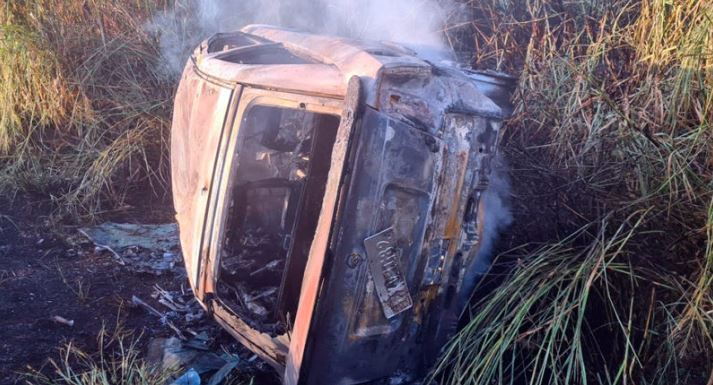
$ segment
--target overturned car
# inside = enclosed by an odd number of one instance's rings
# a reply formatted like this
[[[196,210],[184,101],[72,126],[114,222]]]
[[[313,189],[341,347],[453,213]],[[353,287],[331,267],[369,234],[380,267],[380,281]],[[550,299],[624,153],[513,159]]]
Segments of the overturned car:
[[[482,197],[488,186],[501,123],[508,115],[512,79],[500,74],[476,72],[431,64],[412,51],[396,44],[357,41],[256,25],[235,33],[219,34],[200,44],[186,65],[175,100],[171,142],[173,194],[183,253],[190,282],[199,301],[234,337],[273,366],[286,384],[363,384],[398,376],[409,381],[423,376],[457,325],[458,316],[472,286],[472,275],[484,256],[478,254],[484,227]]]

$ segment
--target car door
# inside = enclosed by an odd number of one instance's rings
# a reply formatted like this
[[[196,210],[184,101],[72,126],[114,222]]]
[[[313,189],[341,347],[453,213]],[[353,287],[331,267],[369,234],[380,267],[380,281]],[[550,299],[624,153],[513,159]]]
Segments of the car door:
[[[292,336],[285,377],[285,384],[355,384],[397,372],[398,368],[407,369],[419,362],[409,362],[407,352],[415,346],[417,330],[412,327],[415,309],[419,309],[425,257],[423,246],[435,197],[443,146],[439,139],[423,131],[361,105],[356,80],[350,89],[333,153],[332,167],[320,219],[305,273],[297,318]]]
[[[367,108],[355,142],[356,152],[349,162],[348,190],[340,208],[328,253],[331,259],[325,275],[316,313],[315,330],[309,341],[309,356],[304,384],[354,384],[391,374],[417,363],[408,361],[408,351],[417,331],[413,328],[414,312],[418,305],[426,253],[423,246],[434,201],[439,164],[440,140],[402,122],[396,121]]]
[[[207,227],[206,212],[211,205],[210,200],[216,187],[214,173],[218,171],[216,164],[224,152],[226,132],[232,125],[233,112],[241,89],[239,85],[228,85],[208,80],[197,73],[193,64],[189,63],[185,70],[176,95],[171,135],[171,159],[173,196],[176,218],[180,231],[180,240],[189,281],[196,295],[202,300],[204,291],[200,277],[200,267],[208,252],[206,235],[211,234]]]
[[[284,314],[284,308],[292,309],[294,298],[299,298],[305,261],[294,257],[305,247],[302,238],[311,240],[314,234],[302,234],[303,227],[309,227],[308,221],[298,221],[307,210],[304,206],[321,206],[319,183],[302,184],[263,174],[268,164],[274,165],[278,154],[291,154],[289,158],[300,163],[306,160],[291,149],[281,148],[288,138],[281,136],[296,132],[282,128],[285,116],[302,117],[316,124],[322,131],[313,135],[310,142],[317,146],[324,143],[324,147],[312,152],[308,163],[319,167],[299,170],[311,175],[314,168],[325,169],[329,167],[329,156],[324,157],[325,149],[331,149],[330,130],[336,131],[343,100],[245,86],[242,90],[230,129],[225,129],[224,145],[216,162],[211,199],[208,206],[204,246],[207,251],[201,265],[201,284],[205,289],[207,303],[217,320],[240,342],[258,354],[279,371],[284,370],[288,348],[295,330],[290,330],[293,314]],[[279,242],[271,242],[284,258],[279,265],[283,275],[270,277],[269,285],[280,289],[269,294],[277,296],[277,306],[270,310],[270,322],[254,317],[232,299],[236,296],[222,291],[227,281],[225,263],[229,258],[239,264],[247,261],[241,256],[256,251],[243,249],[246,253],[231,253],[230,246],[245,226],[253,224],[259,227],[276,221],[281,222]],[[260,190],[282,191],[279,196],[289,197],[284,203],[295,208],[282,211],[283,205],[262,194]],[[249,281],[238,282],[241,273],[230,279],[239,290],[253,290]],[[265,327],[268,323],[272,324],[272,313],[280,313],[277,318],[284,319],[284,327],[270,329]],[[258,127],[281,127],[279,132],[266,133]],[[269,149],[262,146],[269,135],[271,144]],[[242,274],[243,278],[252,274]]]

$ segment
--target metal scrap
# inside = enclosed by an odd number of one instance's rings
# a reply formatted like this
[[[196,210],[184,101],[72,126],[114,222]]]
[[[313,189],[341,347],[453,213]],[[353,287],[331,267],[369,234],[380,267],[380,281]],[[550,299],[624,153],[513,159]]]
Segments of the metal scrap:
[[[134,295],[132,298],[132,302],[133,304],[144,308],[154,315],[158,316],[162,323],[170,328],[182,339],[186,338],[182,331],[173,324],[168,318],[166,314],[162,313],[141,299]]]
[[[156,284],[152,297],[171,311],[170,315],[176,318],[182,318],[186,324],[190,324],[196,321],[204,319],[205,313],[204,311],[200,306],[191,292],[167,291]]]
[[[97,250],[108,250],[120,264],[138,272],[160,275],[175,268],[182,259],[178,242],[178,232],[176,224],[124,224],[107,222],[97,226],[78,229],[80,233],[93,242]]]
[[[171,383],[172,385],[201,384],[201,376],[208,379],[206,384],[212,385],[222,384],[229,374],[242,362],[249,366],[249,361],[242,361],[238,355],[225,352],[219,353],[212,351],[207,347],[198,346],[190,341],[182,341],[177,338],[173,337],[168,339],[161,338],[153,339],[149,345],[149,362],[153,362],[155,366],[168,370],[184,369],[186,371]],[[206,334],[200,338],[207,338]]]
[[[277,269],[280,264],[285,261],[277,259],[279,260],[274,260],[270,262],[264,266],[253,271],[249,274],[252,276],[256,275],[263,272],[267,270],[273,270]]]

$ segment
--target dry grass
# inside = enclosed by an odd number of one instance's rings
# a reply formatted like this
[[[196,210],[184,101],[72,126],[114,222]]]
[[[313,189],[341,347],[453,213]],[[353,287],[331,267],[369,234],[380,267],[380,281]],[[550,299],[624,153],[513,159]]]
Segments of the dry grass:
[[[556,2],[551,1],[471,1],[474,19],[448,30],[457,48],[474,54],[469,58],[476,66],[520,73],[520,94],[516,97],[517,111],[503,136],[504,149],[513,167],[515,224],[498,263],[507,266],[499,285],[473,307],[470,323],[448,348],[434,375],[442,384],[491,383],[638,383],[708,383],[713,369],[713,266],[711,262],[713,175],[713,2],[706,0],[629,0]]]
[[[49,359],[44,368],[31,370],[24,375],[24,385],[166,385],[186,381],[178,379],[190,369],[184,367],[164,366],[162,362],[150,362],[143,358],[145,349],[140,342],[143,336],[127,330],[119,323],[112,329],[102,328],[97,337],[97,346],[94,352],[80,349],[71,342],[59,349],[59,357]],[[243,372],[235,370],[223,376],[220,383],[224,385],[254,385],[254,378]],[[212,383],[213,377],[208,377],[206,383]]]
[[[119,327],[112,331],[103,329],[98,336],[98,353],[90,354],[70,344],[63,348],[60,353],[60,360],[51,359],[49,363],[52,373],[48,375],[38,371],[27,374],[25,382],[28,385],[111,385],[115,384],[126,385],[155,385],[168,384],[172,378],[176,375],[175,371],[169,371],[154,367],[141,358],[141,349],[136,339],[129,333]]]
[[[30,2],[6,2],[0,9],[0,57],[4,65],[0,71],[3,81],[0,100],[0,188],[4,194],[30,192],[55,201],[58,214],[78,218],[99,213],[122,205],[128,192],[138,189],[159,196],[165,195],[167,188],[167,138],[174,81],[161,70],[156,39],[146,31],[145,24],[159,8],[165,6],[162,2],[93,0],[82,2],[42,0]]]

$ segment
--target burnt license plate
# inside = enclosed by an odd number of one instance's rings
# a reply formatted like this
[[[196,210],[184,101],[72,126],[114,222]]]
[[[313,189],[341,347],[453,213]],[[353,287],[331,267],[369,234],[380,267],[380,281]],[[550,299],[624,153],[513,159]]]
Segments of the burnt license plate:
[[[404,274],[401,269],[401,259],[402,251],[395,244],[393,226],[365,239],[364,243],[366,250],[369,268],[374,284],[386,318],[391,318],[411,308],[413,303]]]

